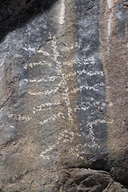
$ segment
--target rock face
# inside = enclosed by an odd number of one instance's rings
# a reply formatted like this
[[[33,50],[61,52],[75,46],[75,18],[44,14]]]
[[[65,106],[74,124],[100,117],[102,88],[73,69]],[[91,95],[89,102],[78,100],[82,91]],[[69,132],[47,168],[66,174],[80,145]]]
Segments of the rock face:
[[[60,191],[71,192],[75,192],[82,191],[86,192],[90,191],[97,192],[103,192],[101,191],[108,192],[114,192],[127,191],[126,189],[122,187],[119,183],[113,181],[113,180],[107,172],[103,171],[98,171],[83,169],[78,169],[72,170],[72,169],[67,171],[63,171],[63,176],[60,181]]]
[[[90,0],[47,0],[49,1],[37,0],[21,1],[12,0],[8,1],[1,1],[0,16],[0,77],[1,81],[0,86],[0,174],[0,192],[51,192],[128,192],[128,150],[127,93],[128,89],[127,80],[127,42],[128,38],[127,34],[128,30],[127,22],[128,18],[128,2],[120,0]]]

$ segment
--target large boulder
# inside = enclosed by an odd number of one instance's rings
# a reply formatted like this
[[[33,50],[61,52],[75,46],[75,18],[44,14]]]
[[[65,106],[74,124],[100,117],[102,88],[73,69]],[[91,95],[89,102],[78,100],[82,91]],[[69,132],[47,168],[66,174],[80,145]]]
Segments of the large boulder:
[[[5,192],[48,192],[52,191],[57,192],[73,192],[77,191],[86,192],[124,192],[128,191],[128,148],[127,93],[128,87],[126,78],[127,76],[127,52],[128,28],[127,24],[128,14],[128,2],[119,0],[115,1],[85,0],[47,0],[49,1],[41,0],[22,1],[10,0],[10,1],[0,1],[0,81],[0,179],[0,191]]]

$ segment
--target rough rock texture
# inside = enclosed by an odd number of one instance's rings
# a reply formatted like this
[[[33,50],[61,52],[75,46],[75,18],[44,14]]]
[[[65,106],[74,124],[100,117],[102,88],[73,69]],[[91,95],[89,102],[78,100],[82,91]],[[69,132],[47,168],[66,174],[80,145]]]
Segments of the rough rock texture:
[[[98,171],[87,169],[77,169],[73,170],[71,169],[69,170],[64,170],[62,174],[63,175],[60,179],[60,191],[67,192],[87,192],[91,191],[96,192],[103,192],[101,191],[108,192],[118,192],[122,191],[123,192],[128,191],[124,188],[118,183],[113,181],[113,180],[107,172],[103,171]]]
[[[0,59],[0,120],[0,192],[7,192],[75,192],[128,192],[128,150],[127,93],[128,89],[127,80],[127,53],[128,27],[127,23],[128,17],[128,2],[120,0],[46,0],[37,0],[22,1],[16,0],[4,1],[0,1]]]

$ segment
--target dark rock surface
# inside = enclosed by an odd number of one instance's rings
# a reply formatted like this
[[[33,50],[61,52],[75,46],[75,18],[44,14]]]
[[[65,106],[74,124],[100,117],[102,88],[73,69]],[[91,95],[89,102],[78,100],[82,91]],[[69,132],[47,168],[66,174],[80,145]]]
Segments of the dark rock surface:
[[[89,164],[91,163],[98,167],[98,165],[96,165],[96,161],[105,163],[107,156],[108,152],[107,145],[107,125],[105,117],[106,117],[105,91],[105,80],[102,62],[99,53],[100,40],[99,39],[99,23],[98,19],[99,15],[99,5],[100,7],[99,1],[91,1],[84,1],[76,1],[78,19],[77,30],[77,39],[78,44],[77,55],[77,61],[76,65],[78,86],[79,87],[78,96],[78,112],[79,116],[80,126],[79,126],[81,134],[83,138],[84,149],[81,154],[87,159],[89,159]],[[82,8],[85,7],[85,10]]]
[[[128,14],[128,10],[127,1],[97,0],[31,0],[27,1],[11,0],[0,2],[0,93],[0,192],[7,192],[75,192],[128,192],[128,152],[127,93],[128,88],[127,81],[127,52],[128,28],[127,24]]]

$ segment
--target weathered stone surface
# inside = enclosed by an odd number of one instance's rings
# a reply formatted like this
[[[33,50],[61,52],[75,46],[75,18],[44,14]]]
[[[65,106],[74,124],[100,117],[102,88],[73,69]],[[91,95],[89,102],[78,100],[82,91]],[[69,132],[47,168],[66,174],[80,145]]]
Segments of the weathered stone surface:
[[[106,89],[107,118],[108,129],[107,144],[109,152],[108,161],[110,165],[110,171],[113,176],[119,181],[124,183],[128,186],[128,180],[125,178],[128,178],[128,144],[127,140],[128,136],[127,125],[127,107],[128,109],[127,100],[127,85],[126,80],[128,68],[127,59],[128,55],[126,54],[128,37],[127,34],[128,27],[127,26],[128,14],[128,10],[125,5],[127,1],[108,1],[108,6],[104,0],[101,4],[100,26],[99,25],[100,30],[101,50],[101,56],[103,63],[105,75]],[[107,25],[103,24],[104,23],[104,19],[106,19]],[[103,9],[103,5],[106,5],[104,11]]]
[[[41,0],[21,1],[5,1],[1,4],[0,25],[0,37],[1,41],[0,46],[0,116],[0,190],[3,192],[45,192],[56,191],[106,192],[126,192],[128,184],[128,143],[127,139],[128,135],[127,112],[127,83],[126,79],[127,75],[127,33],[128,29],[127,22],[128,17],[127,8],[127,1],[93,0],[53,0],[45,1]]]
[[[87,192],[91,191],[96,192],[103,192],[101,191],[108,192],[123,192],[128,191],[124,188],[118,183],[113,181],[113,180],[107,172],[103,171],[97,171],[89,169],[72,169],[74,170],[63,171],[63,176],[64,177],[60,178],[60,191],[71,192]]]

